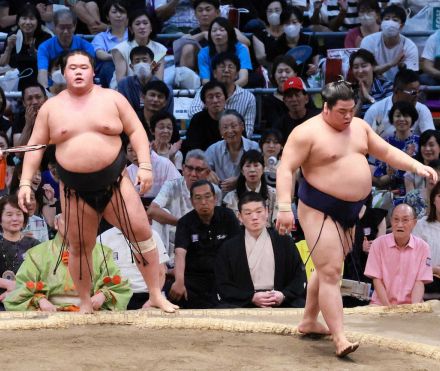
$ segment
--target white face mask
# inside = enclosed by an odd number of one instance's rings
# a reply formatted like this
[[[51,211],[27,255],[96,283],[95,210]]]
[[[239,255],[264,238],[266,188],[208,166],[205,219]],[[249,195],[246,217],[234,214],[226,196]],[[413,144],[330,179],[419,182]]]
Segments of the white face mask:
[[[364,26],[368,26],[372,25],[376,23],[376,19],[375,15],[369,14],[361,14],[363,15],[359,16],[359,22]]]
[[[382,32],[385,37],[394,37],[398,35],[400,31],[400,23],[397,22],[392,20],[383,20],[381,24],[381,28]]]
[[[52,73],[52,74],[51,78],[54,84],[66,84],[66,81],[60,69]]]
[[[284,31],[287,37],[290,38],[294,38],[298,36],[300,32],[301,27],[300,24],[290,24],[284,27]]]
[[[267,18],[269,25],[273,26],[277,26],[280,25],[280,13],[274,12],[267,16]]]
[[[141,62],[136,64],[133,67],[134,74],[139,78],[142,79],[148,79],[151,75],[151,66],[149,63]]]

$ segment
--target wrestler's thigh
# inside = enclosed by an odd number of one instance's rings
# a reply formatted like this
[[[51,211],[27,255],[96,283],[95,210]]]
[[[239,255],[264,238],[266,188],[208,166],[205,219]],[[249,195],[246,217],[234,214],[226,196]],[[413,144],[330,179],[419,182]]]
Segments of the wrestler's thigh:
[[[118,191],[114,192],[111,200],[105,209],[103,215],[108,222],[121,230],[130,241],[145,241],[151,237],[151,231],[148,218],[140,197],[129,178],[124,175],[120,184],[120,195]]]
[[[317,270],[324,267],[330,267],[334,269],[341,269],[345,256],[344,252],[349,244],[348,236],[338,224],[338,229],[330,216],[323,222],[324,214],[317,210],[306,205],[300,201],[298,207],[298,214],[301,226],[303,230],[309,250],[312,251],[311,258]]]
[[[60,182],[60,197],[61,207],[64,218],[66,233],[71,248],[79,248],[80,244],[80,238],[83,242],[85,247],[89,247],[93,248],[95,246],[98,227],[100,218],[97,212],[80,198],[77,199],[73,191],[69,198],[66,198],[64,194],[64,186]]]

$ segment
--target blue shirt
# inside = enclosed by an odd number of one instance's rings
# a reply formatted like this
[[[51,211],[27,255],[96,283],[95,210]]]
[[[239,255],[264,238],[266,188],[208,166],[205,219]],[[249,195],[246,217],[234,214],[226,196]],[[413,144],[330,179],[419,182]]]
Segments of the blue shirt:
[[[371,88],[370,95],[376,100],[374,101],[379,101],[393,94],[393,84],[389,81],[382,77],[375,77]],[[360,113],[359,117],[363,118],[365,114],[368,109],[373,103],[367,102],[363,102]]]
[[[252,149],[260,151],[259,145],[255,142],[246,138],[242,137],[242,144],[239,155],[234,163],[231,158],[225,140],[219,141],[213,144],[208,147],[205,153],[211,170],[215,171],[215,172],[221,180],[225,180],[231,177],[238,176],[241,170],[239,166],[241,158],[244,152]]]
[[[204,47],[199,51],[198,58],[198,62],[199,74],[202,79],[206,79],[210,80],[211,76],[211,58],[209,54],[209,47]],[[240,69],[244,69],[253,70],[252,65],[250,57],[249,50],[241,42],[237,42],[235,46],[235,54],[240,61]]]
[[[118,39],[115,35],[112,34],[110,29],[106,30],[106,31],[99,33],[93,38],[92,42],[95,52],[99,50],[104,50],[105,52],[109,52],[118,44],[124,41],[128,40],[128,33],[127,28],[124,32],[122,39]]]
[[[388,143],[406,153],[408,153],[410,146],[413,146],[412,151],[413,152],[412,157],[418,152],[419,135],[411,134],[410,136],[403,140],[398,139],[395,135],[388,137],[385,139]],[[376,159],[375,165],[374,177],[379,177],[387,174],[387,163],[377,160]],[[403,182],[404,175],[405,171],[399,170],[395,170],[393,176],[394,178],[399,180],[399,181]]]
[[[60,44],[57,37],[55,36],[40,44],[38,48],[37,54],[37,58],[38,70],[49,70],[50,63],[62,54],[65,50]],[[95,59],[95,51],[92,44],[80,37],[76,35],[74,35],[70,46],[68,51],[79,50],[83,50],[90,54]]]

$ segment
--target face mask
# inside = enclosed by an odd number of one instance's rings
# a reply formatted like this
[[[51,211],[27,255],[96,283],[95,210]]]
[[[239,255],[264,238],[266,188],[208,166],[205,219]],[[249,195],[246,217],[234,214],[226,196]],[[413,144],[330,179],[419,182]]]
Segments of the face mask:
[[[51,78],[54,84],[60,85],[62,84],[66,84],[66,81],[62,73],[61,74],[61,70],[55,70],[57,71],[53,72]]]
[[[294,38],[298,36],[301,28],[302,27],[298,24],[293,25],[291,24],[284,27],[284,31],[287,37],[290,38]]]
[[[359,17],[359,22],[364,26],[369,26],[374,24],[375,22],[376,24],[376,17],[372,15],[364,14],[360,16]]]
[[[267,17],[268,23],[272,26],[276,26],[280,25],[280,14],[275,12],[270,14]]]
[[[398,35],[400,30],[400,25],[398,22],[391,20],[383,20],[381,24],[381,28],[382,32],[385,37],[394,37]]]
[[[151,75],[151,67],[149,63],[141,62],[142,63],[135,64],[133,67],[134,73],[138,78],[143,79],[145,78],[146,79],[150,77]]]

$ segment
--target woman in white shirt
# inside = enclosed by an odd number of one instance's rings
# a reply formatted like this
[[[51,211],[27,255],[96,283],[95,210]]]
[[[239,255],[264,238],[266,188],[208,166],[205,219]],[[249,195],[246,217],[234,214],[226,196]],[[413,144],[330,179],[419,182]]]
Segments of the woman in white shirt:
[[[167,52],[167,48],[163,45],[150,39],[155,35],[155,32],[153,24],[148,15],[147,10],[139,9],[130,14],[129,19],[129,27],[128,40],[116,45],[111,51],[112,56],[115,64],[115,72],[116,84],[125,77],[134,73],[130,67],[130,51],[137,46],[146,46],[152,50],[154,54],[154,64],[158,66],[152,71],[157,78],[163,80],[164,72],[164,58]]]
[[[438,182],[431,190],[429,198],[429,211],[427,216],[418,221],[413,231],[413,234],[421,238],[429,244],[431,252],[431,264],[434,276],[434,280],[431,284],[425,285],[425,292],[430,293],[434,292],[440,294],[440,182]]]

